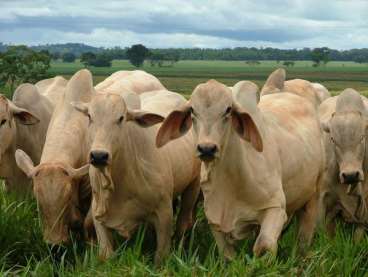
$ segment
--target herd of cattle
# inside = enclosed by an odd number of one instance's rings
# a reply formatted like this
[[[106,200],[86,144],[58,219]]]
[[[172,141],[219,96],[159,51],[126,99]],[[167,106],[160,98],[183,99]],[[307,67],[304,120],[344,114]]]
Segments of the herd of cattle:
[[[363,235],[368,222],[366,199],[368,195],[365,175],[368,171],[368,153],[366,136],[368,100],[353,89],[346,89],[338,96],[332,97],[322,85],[299,79],[285,81],[285,70],[279,69],[271,74],[261,90],[253,82],[241,81],[230,88],[214,80],[198,85],[188,101],[182,95],[167,90],[157,78],[143,71],[118,71],[94,87],[91,73],[87,70],[80,70],[68,81],[60,76],[33,84],[23,84],[16,88],[12,101],[0,96],[0,175],[5,181],[6,189],[21,194],[32,191],[37,201],[42,222],[44,241],[54,245],[67,243],[71,232],[82,230],[86,240],[91,241],[97,236],[100,257],[105,259],[113,254],[112,230],[128,239],[139,224],[147,222],[155,227],[157,242],[154,262],[159,265],[169,252],[173,230],[175,201],[180,195],[180,208],[176,221],[175,236],[179,238],[193,225],[200,190],[203,195],[204,211],[220,252],[230,259],[235,255],[234,243],[255,230],[259,233],[252,249],[257,256],[269,251],[276,254],[279,236],[295,214],[299,223],[298,243],[301,250],[306,249],[311,242],[317,223],[324,223],[329,233],[334,234],[336,216],[356,225],[354,239],[358,241]]]

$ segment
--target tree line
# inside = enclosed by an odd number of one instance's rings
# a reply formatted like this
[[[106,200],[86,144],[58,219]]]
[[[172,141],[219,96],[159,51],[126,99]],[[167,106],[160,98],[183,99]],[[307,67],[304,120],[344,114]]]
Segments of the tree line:
[[[230,60],[259,61],[266,60],[285,61],[308,60],[313,60],[313,52],[316,48],[288,49],[280,49],[268,47],[264,48],[246,47],[238,47],[234,48],[213,49],[209,48],[152,48],[148,49],[152,55],[152,60],[154,65],[158,65],[159,60],[164,65],[169,65],[171,61],[179,60]],[[68,43],[64,44],[51,44],[30,47],[36,51],[46,50],[56,59],[63,59],[63,56],[68,56],[70,52],[76,59],[81,57],[82,53],[104,54],[105,58],[118,59],[128,59],[127,51],[132,47],[121,48],[117,47],[111,48],[95,47],[79,43]],[[328,58],[332,61],[354,61],[360,63],[368,63],[368,48],[344,50],[339,50],[321,47],[328,50]],[[8,45],[0,43],[0,52],[5,51]]]

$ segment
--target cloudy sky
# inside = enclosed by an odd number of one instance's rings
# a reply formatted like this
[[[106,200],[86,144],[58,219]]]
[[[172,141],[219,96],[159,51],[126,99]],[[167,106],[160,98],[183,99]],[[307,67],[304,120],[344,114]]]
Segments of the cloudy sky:
[[[35,45],[49,43],[82,42],[90,45],[107,47],[118,46],[125,47],[138,42],[150,47],[206,47],[215,48],[243,46],[293,48],[327,46],[332,48],[343,49],[368,47],[368,0],[213,0],[209,1],[201,0],[0,0],[0,41],[7,43]]]

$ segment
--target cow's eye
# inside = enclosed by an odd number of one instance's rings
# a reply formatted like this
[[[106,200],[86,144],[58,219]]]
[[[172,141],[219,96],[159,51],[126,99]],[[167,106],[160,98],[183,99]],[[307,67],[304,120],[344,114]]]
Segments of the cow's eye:
[[[224,114],[224,116],[225,116],[229,115],[232,109],[230,106],[226,109],[226,110]]]
[[[118,122],[119,124],[123,122],[124,118],[124,116],[120,116],[118,120]]]
[[[1,119],[0,126],[3,126],[7,121],[8,120],[4,119],[2,121]]]

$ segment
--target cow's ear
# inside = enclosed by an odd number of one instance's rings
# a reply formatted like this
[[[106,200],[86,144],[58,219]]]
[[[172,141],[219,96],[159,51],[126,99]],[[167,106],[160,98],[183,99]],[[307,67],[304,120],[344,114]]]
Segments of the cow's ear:
[[[74,168],[69,166],[66,169],[67,174],[74,179],[78,179],[83,177],[87,175],[89,172],[90,164],[87,164],[77,169]]]
[[[189,103],[187,103],[180,108],[171,112],[166,118],[160,128],[157,134],[156,139],[156,147],[162,147],[170,141],[180,137],[187,133],[190,128],[191,128],[192,124],[191,111],[191,107]]]
[[[232,125],[239,136],[243,139],[251,143],[254,148],[259,152],[263,152],[263,141],[261,135],[257,126],[250,114],[240,108],[235,104],[232,110]]]
[[[70,104],[78,111],[86,115],[87,117],[88,113],[88,109],[89,107],[88,103],[80,102],[71,102]]]
[[[35,171],[36,167],[34,167],[34,164],[31,159],[25,152],[20,149],[17,149],[15,153],[15,157],[17,165],[27,176],[29,178],[31,178],[33,175]]]
[[[163,121],[164,119],[165,118],[160,115],[140,110],[128,110],[126,116],[126,120],[129,121],[133,121],[139,125],[140,126],[145,128],[148,127],[152,126],[159,123]]]
[[[9,106],[9,110],[13,117],[20,123],[24,125],[33,125],[39,123],[40,121],[38,118],[27,110],[19,107],[10,101],[8,101]]]

